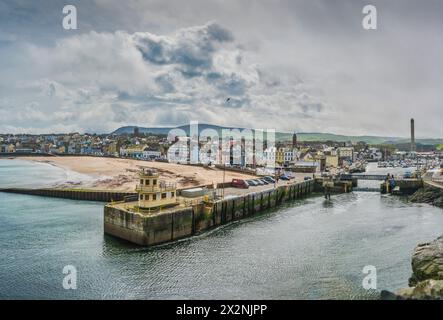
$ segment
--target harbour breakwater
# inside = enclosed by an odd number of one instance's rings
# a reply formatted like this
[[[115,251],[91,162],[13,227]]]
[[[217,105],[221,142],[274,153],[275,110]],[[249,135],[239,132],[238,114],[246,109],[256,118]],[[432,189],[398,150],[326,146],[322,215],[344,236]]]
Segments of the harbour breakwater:
[[[322,191],[321,182],[317,180],[308,180],[254,193],[248,193],[240,196],[214,201],[204,201],[188,207],[177,207],[170,209],[166,209],[161,212],[153,213],[144,213],[133,210],[122,203],[115,203],[107,204],[104,209],[104,233],[132,242],[139,245],[150,246],[173,241],[192,236],[219,226],[239,220],[278,206],[285,202],[303,198],[313,193]],[[353,187],[348,187],[346,191],[351,191]]]
[[[50,188],[1,188],[0,192],[22,194],[38,196],[69,199],[74,200],[104,202],[123,201],[129,197],[130,198],[137,197],[137,193],[133,192],[110,191],[106,191],[83,189],[72,189]]]
[[[25,188],[8,188],[0,189],[1,192],[60,198],[76,200],[106,202],[104,210],[104,232],[140,245],[149,246],[176,240],[191,236],[221,225],[236,221],[278,206],[284,202],[300,199],[314,193],[324,193],[323,179],[312,179],[307,181],[292,183],[275,188],[253,193],[248,193],[215,201],[188,201],[189,205],[182,204],[172,208],[165,208],[160,212],[144,213],[135,211],[130,208],[137,204],[138,194],[133,192],[106,191],[82,189],[39,188],[35,189]],[[352,192],[352,182],[344,181],[336,181],[334,185],[328,188],[328,193]],[[182,192],[178,188],[177,195]],[[229,183],[224,187],[230,187]]]
[[[85,201],[104,202],[106,203],[120,201],[133,201],[138,199],[138,193],[114,190],[79,189],[73,188],[0,188],[0,192],[21,194],[39,196],[56,198],[60,198]],[[223,184],[217,184],[217,188],[227,187],[231,187],[231,182]],[[193,188],[212,188],[214,185],[202,185]],[[180,195],[182,190],[187,188],[181,188],[177,190],[177,195]]]

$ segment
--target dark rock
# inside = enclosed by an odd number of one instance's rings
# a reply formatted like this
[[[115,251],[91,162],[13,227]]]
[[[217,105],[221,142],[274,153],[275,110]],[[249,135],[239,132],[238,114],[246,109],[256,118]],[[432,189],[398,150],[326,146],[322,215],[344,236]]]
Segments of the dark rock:
[[[443,280],[443,236],[429,243],[419,244],[415,249],[412,259],[412,266],[413,274],[410,280],[410,285],[413,285],[420,281],[431,279],[439,280]]]
[[[399,290],[393,295],[397,297],[396,301],[397,300],[401,299],[422,300],[443,300],[443,280],[435,280],[429,279],[424,281],[418,282],[416,286]]]
[[[402,300],[405,298],[397,294],[386,290],[382,290],[380,294],[380,299],[383,300]]]
[[[401,289],[391,296],[385,294],[386,297],[395,297],[397,299],[421,299],[443,300],[443,235],[432,242],[419,244],[415,249],[412,259],[412,267],[413,273],[409,280],[409,288]]]
[[[439,207],[443,207],[443,190],[442,190],[435,188],[428,187],[417,190],[413,195],[409,197],[409,201],[416,203],[426,203],[434,205]]]
[[[440,196],[440,197],[434,200],[433,205],[438,207],[442,207],[443,209],[443,196]]]

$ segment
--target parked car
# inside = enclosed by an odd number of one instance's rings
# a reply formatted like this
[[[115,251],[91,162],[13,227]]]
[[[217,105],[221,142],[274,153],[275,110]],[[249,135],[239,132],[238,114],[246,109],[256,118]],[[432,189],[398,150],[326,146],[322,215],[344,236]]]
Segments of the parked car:
[[[266,176],[262,178],[269,183],[275,183],[275,179],[273,177],[269,176]]]
[[[266,185],[267,185],[270,183],[263,178],[260,178],[262,179],[258,179]]]
[[[249,188],[249,184],[244,180],[240,179],[232,179],[231,186],[237,188],[247,189]]]
[[[403,178],[405,179],[409,179],[412,178],[412,172],[408,171],[407,171],[403,174]]]
[[[264,183],[259,179],[254,179],[255,183],[256,181],[258,185],[264,185]]]
[[[246,183],[250,186],[258,186],[258,183],[254,180],[250,179],[252,180],[246,180]]]
[[[289,181],[290,179],[291,178],[285,175],[283,175],[281,176],[280,177],[281,180]]]
[[[309,176],[305,176],[304,179],[304,181],[307,181],[312,179],[313,178]]]

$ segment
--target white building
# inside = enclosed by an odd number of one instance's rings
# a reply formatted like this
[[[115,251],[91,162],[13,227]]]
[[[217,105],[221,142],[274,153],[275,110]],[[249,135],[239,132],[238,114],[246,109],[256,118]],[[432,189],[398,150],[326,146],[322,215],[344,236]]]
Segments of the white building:
[[[156,150],[154,150],[144,149],[142,155],[143,159],[148,160],[160,159],[161,157],[161,152]]]
[[[377,148],[369,148],[369,158],[373,159],[371,160],[375,160],[379,161],[382,160],[383,156],[383,153]]]
[[[276,162],[276,157],[277,149],[276,147],[272,147],[264,150],[263,155],[264,153],[264,157],[265,166],[275,166]]]
[[[354,148],[352,147],[339,147],[338,150],[338,154],[339,158],[340,158],[353,161],[354,159]]]

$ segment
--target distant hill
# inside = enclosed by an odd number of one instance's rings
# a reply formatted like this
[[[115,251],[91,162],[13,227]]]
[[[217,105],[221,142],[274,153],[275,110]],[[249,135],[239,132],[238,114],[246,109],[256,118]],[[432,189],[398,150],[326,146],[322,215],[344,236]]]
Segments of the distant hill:
[[[329,133],[297,133],[297,137],[298,141],[303,141],[307,142],[312,141],[323,141],[346,142],[364,142],[368,144],[401,144],[408,143],[410,139],[398,137],[368,136],[370,135],[360,136],[354,136],[340,135]],[[170,130],[175,129],[181,129],[185,131],[188,136],[191,128],[188,124],[176,127],[138,127],[140,133],[149,134],[162,134],[167,135]],[[208,124],[198,123],[199,133],[205,129],[214,129],[221,135],[222,129],[236,129],[243,130],[243,128],[226,127]],[[425,145],[434,145],[443,144],[443,139],[417,139],[416,142]],[[276,132],[276,141],[291,141],[293,133],[285,132]],[[137,126],[125,126],[114,131],[113,134],[132,134]]]
[[[140,133],[151,134],[168,134],[169,131],[173,129],[180,129],[185,131],[188,136],[190,132],[190,125],[183,125],[176,127],[138,127]],[[222,129],[235,129],[232,127],[225,127],[214,125],[204,124],[198,123],[199,133],[205,129],[213,129],[220,133]],[[113,134],[132,134],[137,126],[126,126],[118,129],[113,132]],[[244,128],[237,128],[241,130]]]

